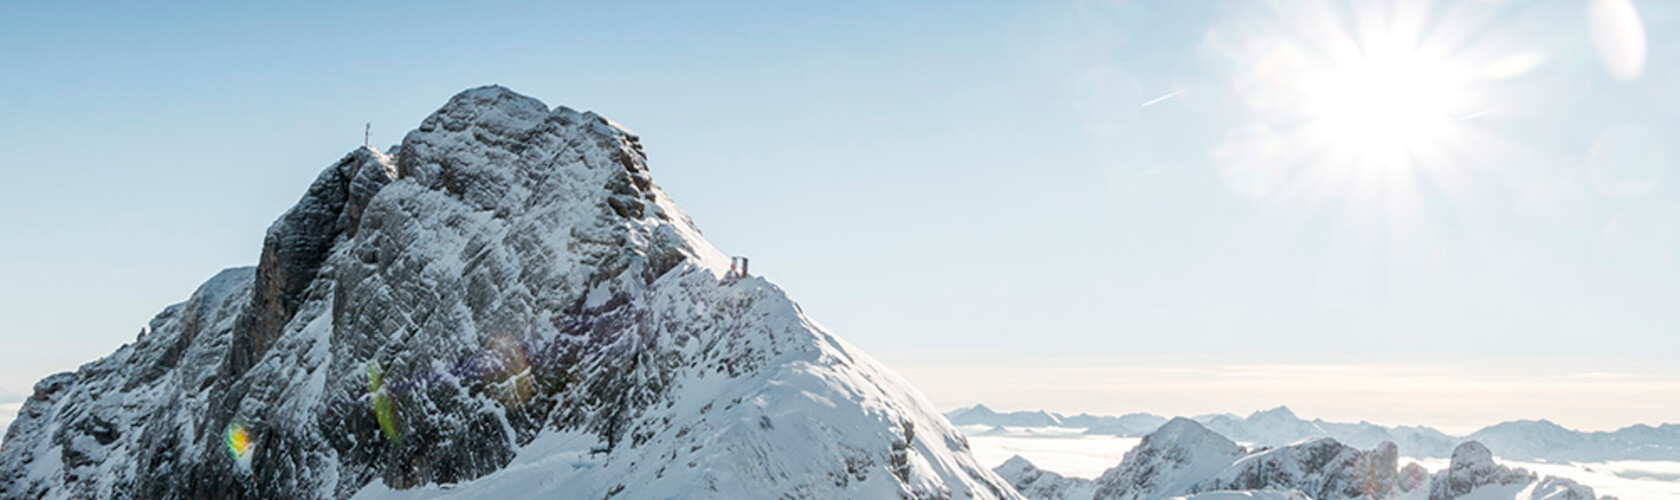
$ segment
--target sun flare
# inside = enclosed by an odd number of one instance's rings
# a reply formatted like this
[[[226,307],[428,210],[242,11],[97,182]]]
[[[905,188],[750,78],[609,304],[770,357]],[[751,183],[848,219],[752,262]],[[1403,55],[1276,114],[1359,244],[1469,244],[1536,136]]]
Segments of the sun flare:
[[[1309,134],[1329,148],[1341,150],[1362,161],[1404,162],[1414,150],[1437,147],[1441,141],[1450,139],[1456,124],[1465,114],[1467,80],[1456,68],[1439,58],[1412,51],[1391,51],[1366,54],[1354,59],[1334,63],[1304,76],[1301,90]]]
[[[1511,84],[1546,61],[1545,54],[1487,41],[1477,25],[1444,21],[1432,2],[1376,1],[1338,9],[1315,2],[1293,2],[1258,6],[1211,29],[1204,43],[1227,64],[1226,83],[1245,108],[1221,142],[1210,151],[1222,181],[1235,192],[1250,197],[1297,197],[1302,200],[1346,199],[1358,202],[1344,207],[1368,207],[1389,210],[1415,205],[1424,189],[1457,190],[1479,158],[1505,150],[1487,128],[1508,118]]]

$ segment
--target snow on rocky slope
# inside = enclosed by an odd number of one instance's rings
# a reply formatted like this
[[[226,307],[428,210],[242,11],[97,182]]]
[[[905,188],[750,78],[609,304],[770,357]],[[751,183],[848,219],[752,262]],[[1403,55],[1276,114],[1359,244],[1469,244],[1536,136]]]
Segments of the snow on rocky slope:
[[[1400,467],[1397,446],[1385,442],[1370,450],[1361,450],[1327,438],[1310,439],[1282,447],[1249,451],[1192,420],[1178,417],[1143,439],[1120,463],[1093,482],[1062,477],[1037,468],[1019,456],[994,469],[1030,499],[1061,499],[1081,498],[1134,500],[1272,498],[1331,500],[1599,500],[1592,489],[1566,479],[1540,476],[1528,471],[1499,465],[1485,445],[1471,441],[1457,446],[1448,467],[1432,475],[1416,463]],[[1090,496],[1082,496],[1087,487],[1092,487]]]
[[[326,169],[297,204],[268,230],[258,267],[226,270],[149,322],[149,333],[105,358],[40,381],[0,447],[0,498],[348,498],[547,495],[577,498],[1018,498],[1017,492],[970,457],[966,441],[908,383],[808,319],[780,289],[761,278],[726,275],[727,262],[650,177],[637,135],[600,116],[545,104],[496,86],[458,94],[389,152],[360,148]]]

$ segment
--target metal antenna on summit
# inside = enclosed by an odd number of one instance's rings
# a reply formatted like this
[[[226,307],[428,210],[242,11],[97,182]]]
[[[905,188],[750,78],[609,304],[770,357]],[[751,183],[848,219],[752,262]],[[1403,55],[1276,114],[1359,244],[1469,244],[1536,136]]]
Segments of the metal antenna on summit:
[[[367,122],[365,126],[364,133],[364,147],[370,147],[371,127],[371,122]]]

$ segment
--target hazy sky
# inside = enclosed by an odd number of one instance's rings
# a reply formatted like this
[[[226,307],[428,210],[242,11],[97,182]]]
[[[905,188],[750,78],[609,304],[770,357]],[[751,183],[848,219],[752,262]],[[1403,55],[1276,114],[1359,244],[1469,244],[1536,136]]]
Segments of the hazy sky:
[[[375,144],[392,144],[458,90],[495,82],[555,104],[597,111],[640,132],[656,179],[687,209],[712,242],[787,289],[817,321],[904,373],[938,404],[1104,412],[1241,412],[1287,403],[1304,416],[1469,428],[1510,418],[1545,418],[1593,430],[1680,417],[1680,171],[1680,64],[1680,5],[1669,1],[1460,2],[1052,2],[639,3],[359,2],[279,5],[207,2],[8,2],[0,5],[0,406],[15,408],[35,379],[111,353],[153,315],[223,267],[254,264],[265,228],[300,196],[318,172],[358,145],[370,120]]]

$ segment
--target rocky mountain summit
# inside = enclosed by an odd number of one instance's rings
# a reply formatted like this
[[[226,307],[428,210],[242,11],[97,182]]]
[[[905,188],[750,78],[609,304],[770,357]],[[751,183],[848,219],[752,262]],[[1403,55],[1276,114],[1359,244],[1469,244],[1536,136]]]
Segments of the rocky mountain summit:
[[[965,441],[910,384],[810,320],[778,287],[761,278],[737,274],[650,176],[638,136],[599,115],[545,104],[500,87],[482,87],[457,95],[389,151],[359,148],[324,170],[301,200],[268,230],[257,267],[226,270],[151,320],[146,335],[104,358],[40,381],[0,447],[0,498],[375,498],[521,496],[584,498],[1019,498],[1011,487],[972,459]]]
[[[1036,500],[1108,499],[1131,500],[1269,498],[1337,500],[1601,500],[1591,488],[1558,477],[1540,477],[1529,471],[1498,465],[1488,448],[1472,440],[1456,447],[1448,467],[1433,474],[1413,462],[1400,467],[1397,445],[1383,442],[1371,450],[1361,450],[1329,438],[1309,439],[1283,447],[1248,450],[1191,419],[1177,418],[1148,435],[1115,466],[1095,480],[1063,477],[1037,468],[1024,458],[1015,457],[994,470],[1028,497]]]

